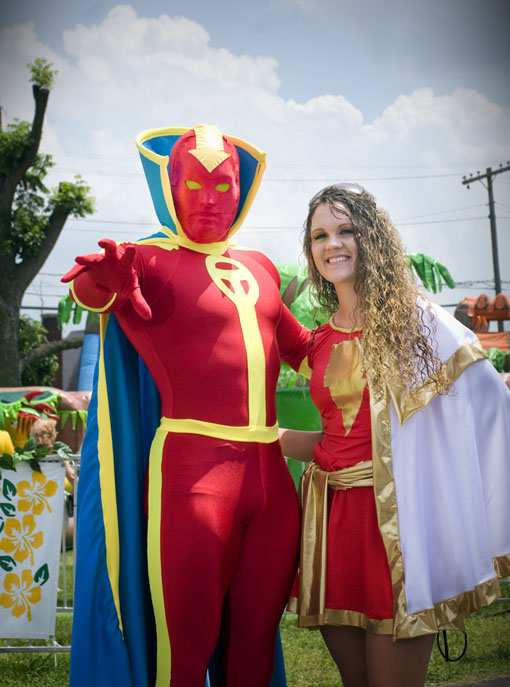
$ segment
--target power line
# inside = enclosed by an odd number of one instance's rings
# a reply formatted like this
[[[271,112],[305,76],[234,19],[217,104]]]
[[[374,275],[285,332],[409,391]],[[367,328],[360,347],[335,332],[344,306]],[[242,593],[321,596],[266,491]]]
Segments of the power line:
[[[379,177],[369,177],[353,178],[348,181],[354,182],[391,181],[433,179],[437,178],[458,177],[459,172],[453,172],[449,173],[395,176]],[[105,172],[100,170],[96,171],[92,170],[80,170],[78,171],[56,165],[55,168],[57,168],[62,172],[77,174],[81,176],[87,175],[117,178],[130,178],[130,177],[142,179],[145,178],[143,172],[135,172],[115,173]],[[327,177],[301,177],[297,178],[275,177],[265,177],[263,182],[314,183],[334,183],[338,182],[338,175]]]
[[[78,219],[69,221],[73,223],[99,223],[105,225],[110,225],[133,226],[143,227],[148,231],[157,231],[159,227],[150,226],[152,222],[93,219]],[[457,218],[453,218],[441,220],[433,220],[418,222],[394,222],[397,227],[409,226],[410,227],[452,223],[460,223],[470,221],[476,221],[485,220],[487,216],[476,216],[478,217]],[[268,226],[246,225],[242,227],[245,231],[254,231],[266,233],[281,231],[294,231],[303,229],[300,224],[294,225],[280,225]],[[82,228],[80,231],[91,233],[102,233],[103,229]],[[107,233],[125,235],[128,232],[111,229]],[[504,216],[499,219],[510,219],[510,217]],[[71,226],[66,225],[65,229],[71,230]]]

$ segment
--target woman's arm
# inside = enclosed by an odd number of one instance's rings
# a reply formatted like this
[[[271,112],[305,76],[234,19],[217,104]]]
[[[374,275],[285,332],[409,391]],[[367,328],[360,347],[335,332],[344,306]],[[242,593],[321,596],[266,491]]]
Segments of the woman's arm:
[[[279,439],[283,455],[287,457],[308,462],[312,460],[314,448],[317,442],[321,440],[322,436],[322,432],[318,431],[303,431],[283,428],[279,428]]]

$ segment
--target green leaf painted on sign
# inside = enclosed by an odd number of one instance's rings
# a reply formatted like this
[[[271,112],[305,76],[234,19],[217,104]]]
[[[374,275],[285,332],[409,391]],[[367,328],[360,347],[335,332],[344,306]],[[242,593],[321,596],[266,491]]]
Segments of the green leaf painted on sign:
[[[5,516],[11,517],[15,515],[16,509],[14,505],[15,504],[7,503],[0,503],[0,509]]]
[[[10,501],[16,495],[17,491],[16,486],[9,480],[6,477],[3,481],[2,492],[4,497]]]
[[[48,565],[45,563],[37,570],[34,576],[34,582],[42,587],[49,579],[49,572]]]
[[[15,561],[11,556],[5,555],[4,556],[0,556],[0,568],[5,571],[8,572],[12,571],[16,566],[16,562]]]

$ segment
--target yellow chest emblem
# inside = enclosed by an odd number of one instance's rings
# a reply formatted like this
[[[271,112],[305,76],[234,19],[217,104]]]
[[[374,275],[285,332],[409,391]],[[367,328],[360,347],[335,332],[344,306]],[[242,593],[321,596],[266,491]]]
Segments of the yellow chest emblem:
[[[238,314],[246,353],[248,384],[248,422],[251,427],[266,427],[266,392],[265,388],[266,370],[264,349],[255,306],[259,298],[260,292],[259,285],[255,277],[244,264],[236,260],[224,256],[208,255],[205,260],[206,269],[216,287],[234,303]]]
[[[324,375],[324,386],[328,388],[335,404],[342,412],[342,417],[345,434],[349,433],[359,412],[365,387],[367,383],[363,373],[360,339],[356,338],[333,345]]]

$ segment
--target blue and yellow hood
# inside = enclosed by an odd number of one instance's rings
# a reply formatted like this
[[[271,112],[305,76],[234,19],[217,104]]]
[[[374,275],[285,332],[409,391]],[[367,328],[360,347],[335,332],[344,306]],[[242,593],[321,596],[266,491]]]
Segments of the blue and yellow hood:
[[[156,213],[162,227],[185,240],[187,239],[176,215],[171,189],[168,171],[169,158],[174,145],[179,138],[194,127],[171,127],[146,130],[139,134],[136,141]],[[239,156],[240,166],[240,186],[241,194],[238,213],[227,238],[231,238],[240,227],[254,200],[265,168],[265,153],[239,138],[225,134],[236,148]]]

